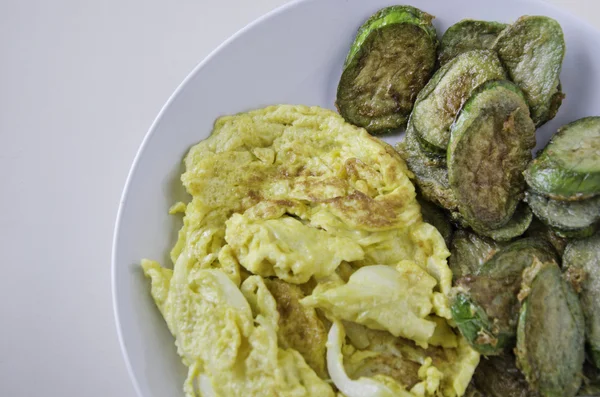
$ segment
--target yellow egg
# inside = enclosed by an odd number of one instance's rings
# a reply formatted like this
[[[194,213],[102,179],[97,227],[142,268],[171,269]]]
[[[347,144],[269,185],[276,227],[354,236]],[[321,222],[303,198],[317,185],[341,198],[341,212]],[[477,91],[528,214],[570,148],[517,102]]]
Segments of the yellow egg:
[[[383,396],[390,391],[409,396],[459,396],[463,394],[480,357],[451,329],[447,294],[451,286],[451,273],[446,262],[449,253],[437,229],[423,222],[408,169],[393,148],[343,120],[336,112],[316,107],[281,105],[217,119],[212,136],[192,147],[185,159],[186,169],[181,179],[192,200],[172,207],[171,213],[185,212],[183,226],[172,252],[173,270],[162,268],[155,262],[143,261],[144,272],[152,281],[152,294],[172,333],[179,353],[190,370],[184,389],[188,395],[243,396],[334,396],[339,390],[349,397]],[[384,334],[387,343],[373,344],[352,329],[365,326],[367,331]],[[400,359],[411,363],[413,381],[400,379],[405,372],[388,368]],[[346,350],[336,338],[343,333],[342,322],[347,325],[351,343]],[[331,383],[331,367],[345,384]],[[344,372],[362,374],[359,380],[353,380]],[[382,394],[356,394],[378,389]],[[387,346],[383,353],[376,346]],[[330,346],[341,349],[337,354]]]

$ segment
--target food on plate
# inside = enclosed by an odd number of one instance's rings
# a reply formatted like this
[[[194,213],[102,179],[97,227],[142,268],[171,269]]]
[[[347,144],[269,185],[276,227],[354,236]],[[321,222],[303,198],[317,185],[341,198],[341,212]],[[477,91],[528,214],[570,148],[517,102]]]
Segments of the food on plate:
[[[450,128],[462,105],[471,95],[473,90],[485,82],[491,80],[506,79],[506,74],[495,52],[484,50],[475,50],[462,53],[444,65],[437,71],[418,95],[409,120],[410,128],[414,129],[415,133],[425,151],[445,155],[450,138]]]
[[[562,257],[564,251],[567,243],[566,239],[556,234],[552,229],[535,217],[533,217],[532,221],[529,227],[525,233],[524,232],[524,237],[534,237],[542,239],[547,241],[552,244],[557,253]]]
[[[387,132],[405,125],[417,95],[427,82],[433,72],[436,61],[437,35],[431,21],[434,17],[413,7],[407,6],[392,6],[383,9],[374,14],[360,27],[346,59],[337,91],[336,105],[342,115],[348,122],[366,129],[371,133],[378,134]]]
[[[464,219],[460,213],[456,212],[450,212],[449,215],[450,219],[461,227],[465,228],[469,228],[469,227],[482,236],[488,237],[498,242],[507,242],[516,238],[524,234],[531,224],[533,217],[532,212],[526,204],[520,203],[508,223],[501,227],[496,229],[489,229],[478,226],[472,226]]]
[[[557,234],[575,236],[582,238],[593,234],[600,220],[600,196],[578,201],[561,201],[552,199],[531,191],[526,192],[526,201],[537,218],[553,229]]]
[[[440,41],[438,59],[439,63],[443,65],[460,54],[472,50],[480,50],[491,49],[497,37],[508,25],[497,22],[466,19],[453,25],[446,30]]]
[[[506,353],[498,356],[491,356],[486,358],[482,358],[479,365],[476,370],[473,379],[474,384],[486,397],[539,397],[537,393],[530,390],[527,381],[515,364],[515,356],[510,353]]]
[[[508,241],[523,234],[529,226],[533,215],[526,205],[519,205],[525,186],[522,173],[531,158],[531,150],[535,144],[535,130],[528,114],[528,108],[518,88],[508,81],[492,80],[478,86],[463,107],[451,128],[453,135],[446,160],[423,149],[423,140],[417,139],[412,116],[404,140],[396,147],[414,175],[414,182],[425,199],[449,211],[450,218],[462,227],[471,227],[478,233],[500,241]],[[457,59],[466,59],[470,52],[460,55]],[[413,115],[419,106],[418,101]]]
[[[456,197],[449,184],[447,168],[445,164],[445,158],[431,157],[423,151],[413,130],[407,129],[404,140],[397,145],[397,149],[401,157],[405,160],[408,167],[413,174],[413,181],[418,188],[423,198],[445,209],[451,210],[456,209],[457,205]]]
[[[269,291],[275,300],[279,317],[277,330],[279,345],[284,348],[290,348],[299,352],[311,368],[322,378],[327,378],[325,358],[326,348],[327,330],[325,325],[318,315],[315,309],[300,304],[300,300],[305,297],[301,287],[276,278],[264,279]]]
[[[478,227],[473,227],[474,230],[482,235],[493,239],[500,242],[506,242],[511,240],[524,234],[524,233],[529,227],[533,218],[532,212],[526,204],[520,203],[509,222],[502,227],[495,229],[486,229]]]
[[[401,338],[395,338],[386,332],[372,330],[354,323],[341,322],[336,320],[330,329],[327,347],[327,360],[329,373],[333,382],[346,397],[380,396],[387,397],[433,396],[438,395],[446,396],[451,395],[463,396],[480,356],[461,338],[450,338],[449,349],[431,345],[426,349],[416,346],[411,341]],[[366,360],[370,367],[368,372],[376,374],[371,378],[364,377],[352,378],[349,374],[357,374],[357,363]],[[422,363],[415,376],[414,367],[407,366],[407,361]],[[386,363],[384,372],[379,366],[372,363],[372,359],[378,359],[378,364]],[[402,381],[391,381],[399,374],[403,375]],[[389,367],[402,369],[391,372]],[[409,394],[404,390],[410,387]],[[343,343],[347,339],[351,344]]]
[[[333,382],[343,394],[348,397],[359,397],[364,395],[385,396],[398,396],[403,397],[412,395],[406,391],[405,385],[397,383],[387,376],[378,374],[372,377],[361,377],[357,379],[350,378],[346,372],[344,364],[344,355],[343,353],[345,336],[343,326],[337,321],[331,325],[327,346],[327,360],[329,373]]]
[[[172,270],[146,259],[141,265],[151,281],[151,293],[174,338],[184,364],[190,368],[184,388],[187,395],[244,396],[283,395],[312,396],[333,396],[340,390],[346,397],[385,396],[462,396],[480,357],[450,324],[451,315],[448,300],[452,276],[446,260],[449,254],[442,236],[432,225],[423,222],[409,170],[393,148],[345,121],[334,112],[316,107],[280,105],[217,119],[212,136],[192,147],[186,157],[182,182],[190,195],[178,240],[171,253],[174,266]],[[370,331],[378,334],[373,340],[385,340],[389,350],[381,351],[382,342],[362,343]],[[341,335],[347,327],[353,335],[347,343]]]
[[[267,390],[277,391],[281,393],[302,392],[306,395],[335,396],[329,384],[317,376],[296,350],[277,347],[277,313],[275,301],[260,276],[250,276],[238,287],[224,271],[216,268],[204,268],[189,266],[193,256],[185,250],[178,258],[173,270],[161,268],[156,262],[145,261],[142,265],[146,274],[152,281],[152,295],[176,341],[178,352],[189,369],[184,388],[186,395],[195,397],[197,390],[202,395],[259,395]]]
[[[523,17],[509,26],[481,21],[463,21],[448,29],[441,42],[439,56],[441,67],[418,96],[410,118],[404,140],[396,147],[414,175],[412,180],[423,197],[443,210],[447,218],[460,229],[453,234],[449,264],[453,273],[452,316],[464,337],[476,350],[487,356],[465,393],[474,396],[575,396],[580,385],[584,350],[583,332],[585,320],[591,359],[598,360],[592,353],[599,343],[590,337],[595,320],[594,278],[588,278],[595,266],[594,256],[600,249],[590,242],[600,223],[600,153],[600,117],[587,117],[561,128],[545,149],[531,162],[531,151],[535,143],[535,129],[554,117],[563,99],[559,78],[565,47],[562,30],[557,22],[547,17]],[[450,88],[441,98],[442,107],[425,108],[423,98],[435,98],[436,87],[444,87],[444,77],[470,54],[481,54],[487,51],[497,54],[506,75],[494,78],[481,71],[458,88]],[[595,382],[587,379],[580,393],[594,393]],[[465,61],[462,68],[477,70],[478,61]],[[509,352],[516,345],[518,370]],[[562,274],[559,267],[563,253],[566,273]],[[457,109],[455,103],[462,104],[455,116],[444,117]],[[484,372],[500,376],[485,380]],[[468,101],[451,101],[466,94]],[[579,258],[579,266],[570,265],[574,257]]]
[[[421,210],[423,221],[432,225],[440,232],[447,246],[449,246],[453,236],[454,229],[446,214],[438,207],[434,204],[422,198],[417,197]]]
[[[234,213],[225,221],[224,230],[225,234],[224,238],[240,265],[246,270],[264,277],[275,276],[290,283],[299,284],[306,283],[313,277],[320,279],[331,275],[343,261],[348,262],[365,260],[365,252],[359,244],[346,236],[340,236],[322,229],[308,226],[301,218],[301,211],[305,210],[301,201],[292,202],[289,209],[288,203],[276,204],[259,204],[262,199],[258,198],[249,208],[244,214]],[[364,204],[363,196],[349,198],[342,206],[347,207]],[[290,200],[290,196],[284,195],[273,200]],[[285,213],[271,215],[268,211],[276,211]],[[298,244],[298,235],[302,235],[302,243]],[[257,189],[260,198],[264,195]]]
[[[586,331],[586,338],[591,358],[595,365],[600,369],[600,232],[586,239],[573,241],[568,244],[565,250],[563,258],[563,267],[567,269],[567,275],[575,273],[574,279],[577,281],[577,288],[585,317]]]
[[[493,240],[476,234],[467,230],[461,229],[454,233],[450,246],[451,255],[448,259],[448,264],[453,274],[455,280],[470,274],[476,274],[484,263],[491,259],[502,247],[502,243],[497,242]]]
[[[542,152],[527,168],[525,175],[526,180],[531,189],[539,194],[544,195],[556,200],[565,200],[569,201],[582,200],[600,194],[600,117],[588,117],[573,122],[559,129]]]
[[[520,306],[517,296],[521,287],[523,271],[538,261],[542,260],[548,262],[556,263],[556,255],[549,243],[543,240],[531,239],[521,239],[508,245],[501,249],[473,273],[464,275],[455,281],[454,296],[452,303],[452,311],[453,317],[460,331],[470,344],[479,352],[486,355],[497,355],[514,346],[517,321]]]
[[[565,95],[561,92],[560,75],[566,46],[561,26],[556,20],[543,16],[523,16],[501,32],[493,46],[507,70],[510,79],[520,87],[526,95],[527,101],[531,109],[531,116],[537,127],[555,117]]]
[[[323,290],[317,290],[301,301],[305,306],[321,308],[330,317],[362,324],[372,329],[388,331],[396,337],[400,336],[412,340],[421,347],[427,347],[433,337],[437,323],[428,317],[434,310],[432,299],[437,282],[435,278],[428,274],[427,270],[412,262],[401,262],[398,266],[382,265],[374,265],[360,268],[353,273],[345,284],[330,286]]]
[[[577,295],[569,283],[564,280],[559,266],[552,261],[539,260],[524,272],[522,289],[518,296],[523,299],[518,321],[516,354],[518,366],[524,374],[531,388],[544,396],[559,396],[570,397],[575,396],[582,383],[582,370],[585,357],[584,344],[584,315]]]
[[[464,20],[447,29],[439,49],[431,15],[410,6],[391,6],[378,11],[361,26],[345,61],[335,100],[340,114],[317,107],[278,105],[217,119],[211,137],[190,148],[181,180],[191,199],[173,206],[169,213],[184,213],[183,225],[171,253],[172,269],[146,259],[141,264],[151,283],[151,295],[164,318],[189,374],[183,388],[187,396],[474,397],[569,397],[597,392],[600,381],[600,142],[600,117],[582,118],[560,129],[543,151],[532,161],[537,127],[554,117],[563,99],[559,78],[565,47],[561,26],[551,18],[525,15],[509,26],[498,22]],[[395,149],[371,135],[388,132],[406,126],[406,134]],[[441,67],[434,73],[437,58]]]
[[[529,114],[529,110],[519,88],[507,81],[488,81],[479,87],[464,105],[452,127],[447,157],[449,183],[457,199],[459,213],[469,225],[482,229],[499,229],[510,221],[522,196],[525,184],[522,174],[531,158],[531,151],[535,145],[535,128]]]

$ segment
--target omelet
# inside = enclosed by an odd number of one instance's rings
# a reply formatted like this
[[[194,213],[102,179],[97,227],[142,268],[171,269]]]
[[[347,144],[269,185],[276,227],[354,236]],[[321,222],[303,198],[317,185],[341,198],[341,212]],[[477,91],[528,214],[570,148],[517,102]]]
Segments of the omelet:
[[[413,396],[462,396],[480,357],[452,327],[448,298],[452,276],[446,261],[449,253],[441,234],[423,220],[407,166],[393,148],[329,110],[316,107],[281,105],[219,118],[210,137],[189,149],[181,181],[191,198],[187,203],[172,206],[171,213],[184,212],[183,225],[171,254],[173,269],[162,267],[156,262],[143,259],[142,266],[151,283],[151,294],[174,337],[177,350],[189,371],[184,387],[186,396],[339,396],[352,397]],[[371,343],[373,333],[386,342]]]
[[[311,368],[322,378],[327,378],[325,358],[326,349],[327,331],[326,327],[314,308],[302,305],[299,301],[305,296],[299,286],[274,278],[265,280],[266,285],[276,301],[279,320],[278,339],[281,346],[295,349],[301,354]]]

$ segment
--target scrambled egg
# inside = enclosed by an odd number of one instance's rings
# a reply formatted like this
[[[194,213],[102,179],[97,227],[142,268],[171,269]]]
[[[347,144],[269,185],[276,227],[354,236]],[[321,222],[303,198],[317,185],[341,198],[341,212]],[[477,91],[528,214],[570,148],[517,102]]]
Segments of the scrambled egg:
[[[304,295],[300,287],[277,279],[266,279],[265,283],[277,303],[277,310],[279,314],[279,329],[278,334],[280,346],[297,350],[304,358],[309,366],[321,377],[325,379],[328,377],[326,369],[325,357],[327,334],[327,330],[314,308],[303,306],[300,302]]]
[[[433,304],[432,298],[437,281],[423,269],[411,261],[403,261],[395,268],[389,265],[374,265],[361,268],[351,275],[347,283],[322,291],[316,291],[302,301],[305,305],[321,307],[335,317],[365,325],[373,329],[386,330],[395,336],[401,336],[413,340],[420,345],[426,347],[433,335],[436,327],[436,323],[427,319],[432,310]],[[394,316],[389,315],[394,312]]]
[[[145,259],[141,265],[152,282],[151,293],[173,336],[179,353],[190,372],[183,388],[187,396],[339,396],[354,397],[397,396],[463,396],[480,356],[449,325],[450,313],[447,299],[452,277],[446,262],[449,253],[439,232],[422,220],[407,167],[392,148],[361,129],[348,124],[335,112],[315,107],[281,105],[217,119],[212,135],[192,148],[186,157],[182,181],[191,198],[187,204],[177,203],[170,213],[184,212],[184,224],[171,254],[174,265],[172,270]]]

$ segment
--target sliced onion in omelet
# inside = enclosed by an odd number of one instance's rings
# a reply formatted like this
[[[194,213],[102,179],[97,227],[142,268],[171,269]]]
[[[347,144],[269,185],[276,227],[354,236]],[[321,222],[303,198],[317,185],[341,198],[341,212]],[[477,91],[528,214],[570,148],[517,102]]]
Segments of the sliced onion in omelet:
[[[346,336],[344,325],[339,321],[335,321],[329,331],[327,345],[327,364],[329,373],[334,384],[346,397],[374,397],[435,396],[439,395],[448,396],[463,396],[471,378],[472,374],[479,362],[479,354],[472,349],[465,341],[461,340],[456,348],[447,350],[437,348],[427,351],[415,346],[411,346],[410,342],[378,331],[367,331],[367,335],[361,335],[368,341],[363,351],[355,351],[354,355],[373,356],[388,354],[388,360],[404,361],[404,365],[410,362],[419,364],[416,376],[420,380],[415,385],[408,385],[387,375],[377,374],[371,378],[361,377],[353,379],[349,376],[345,362],[349,359],[344,353],[344,343]],[[353,337],[356,338],[362,331],[354,326]]]
[[[181,180],[191,199],[185,204],[177,203],[170,212],[184,212],[183,225],[171,254],[173,270],[146,259],[141,265],[151,282],[151,293],[173,336],[179,354],[189,370],[184,390],[188,397],[283,396],[377,397],[389,395],[424,397],[455,397],[463,395],[480,357],[452,327],[448,296],[453,276],[446,262],[449,252],[441,235],[434,227],[424,222],[406,164],[391,147],[348,123],[332,111],[315,107],[281,105],[217,119],[212,135],[189,150]],[[343,327],[349,332],[346,344]]]
[[[360,378],[356,380],[352,380],[346,373],[343,362],[344,358],[342,351],[345,335],[343,327],[337,320],[330,329],[327,344],[327,365],[329,373],[333,382],[340,391],[347,397],[396,397],[412,396],[409,392],[405,391],[403,387],[387,377],[379,377],[379,379]]]
[[[402,338],[397,338],[385,331],[377,331],[352,322],[342,321],[341,325],[349,343],[342,348],[345,371],[351,379],[360,378],[361,374],[370,374],[389,383],[390,378],[410,391],[412,396],[462,396],[465,392],[473,373],[479,362],[479,355],[464,339],[453,334],[444,336],[449,347],[436,346],[432,344],[426,349],[416,346],[412,341]],[[333,336],[330,330],[329,338]],[[328,358],[330,353],[328,343]]]
[[[363,324],[372,329],[385,330],[396,336],[406,337],[425,347],[434,334],[436,323],[427,319],[432,309],[432,293],[437,281],[423,269],[414,263],[406,261],[396,267],[377,265],[364,267],[355,272],[346,284],[318,293],[314,293],[301,301],[305,305],[319,307],[330,313],[331,317]]]

